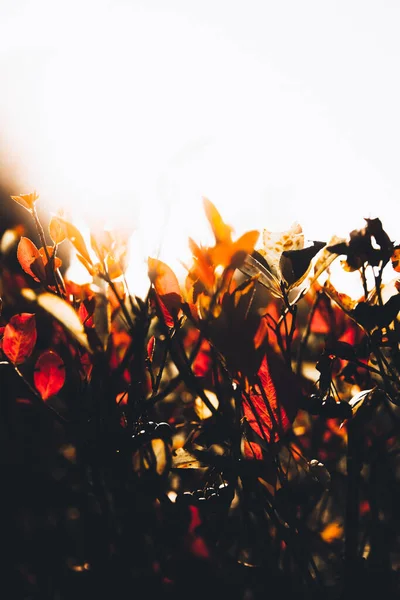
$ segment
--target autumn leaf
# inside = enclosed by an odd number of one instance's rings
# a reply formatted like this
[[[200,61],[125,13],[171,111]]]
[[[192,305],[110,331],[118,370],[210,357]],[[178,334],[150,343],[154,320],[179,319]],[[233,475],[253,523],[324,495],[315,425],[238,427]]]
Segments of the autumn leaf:
[[[209,254],[206,249],[200,247],[189,237],[189,247],[192,253],[195,262],[192,270],[191,277],[194,281],[199,280],[202,284],[209,292],[213,291],[215,280],[214,268]]]
[[[155,289],[163,304],[172,317],[172,325],[177,316],[182,304],[182,297],[178,281],[176,276],[170,267],[158,259],[148,258],[148,275]]]
[[[65,233],[65,237],[72,243],[79,254],[91,265],[92,263],[88,250],[82,235],[79,231],[74,225],[60,217],[53,217],[59,225],[64,228]]]
[[[53,254],[54,250],[52,246],[47,246],[47,252],[50,258],[50,262],[54,265],[53,269],[59,269],[62,265],[62,261],[59,257],[55,256],[53,258]],[[43,247],[39,249],[39,253],[42,259],[44,266],[47,267],[48,262],[46,252],[44,248]]]
[[[21,237],[17,250],[17,258],[23,270],[29,275],[34,278],[35,281],[42,282],[46,281],[46,274],[45,267],[41,253],[35,245],[29,238]]]
[[[28,313],[22,313],[13,316],[5,327],[4,332],[2,347],[4,353],[11,362],[16,365],[24,362],[31,354],[36,343],[37,336],[35,315]]]
[[[203,198],[203,204],[206,216],[210,224],[217,244],[220,243],[231,242],[231,236],[232,228],[225,224],[220,214],[212,202],[206,198]]]
[[[249,393],[243,395],[243,411],[249,425],[259,436],[267,441],[279,441],[284,433],[289,430],[297,412],[301,396],[300,386],[294,374],[272,352],[268,352],[261,364],[256,380]]]
[[[258,460],[262,461],[263,459],[263,454],[260,445],[255,442],[250,442],[246,440],[243,440],[243,453],[246,458],[252,460]]]
[[[104,350],[106,350],[110,333],[111,319],[110,304],[106,296],[101,293],[97,293],[95,297],[94,320],[94,324],[95,330],[98,336]]]
[[[35,203],[39,197],[40,196],[36,194],[36,190],[32,193],[28,194],[21,194],[17,196],[11,196],[12,199],[19,204],[29,211],[32,212],[34,208]]]
[[[49,233],[52,240],[54,244],[60,244],[66,239],[67,233],[65,225],[61,222],[60,218],[56,217],[52,217],[49,224]]]
[[[62,360],[56,352],[50,350],[42,353],[39,357],[35,365],[34,374],[34,384],[44,401],[58,393],[65,383],[65,366]]]

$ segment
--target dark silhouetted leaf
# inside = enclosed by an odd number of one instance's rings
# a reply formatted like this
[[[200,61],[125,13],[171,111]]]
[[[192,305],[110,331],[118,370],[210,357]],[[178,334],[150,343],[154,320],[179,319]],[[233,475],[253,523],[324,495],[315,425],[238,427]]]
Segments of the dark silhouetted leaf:
[[[282,275],[288,285],[292,287],[299,285],[304,279],[310,269],[312,258],[325,246],[325,242],[313,242],[313,246],[297,250],[291,250],[282,252],[279,265]]]
[[[110,333],[111,316],[110,311],[110,304],[106,296],[101,293],[97,293],[95,297],[94,322],[95,330],[101,342],[103,349],[105,350],[107,346]]]

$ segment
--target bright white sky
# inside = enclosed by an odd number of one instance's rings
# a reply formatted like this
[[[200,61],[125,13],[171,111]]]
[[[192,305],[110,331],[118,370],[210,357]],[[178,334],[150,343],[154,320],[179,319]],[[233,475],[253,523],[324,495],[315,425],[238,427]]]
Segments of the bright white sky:
[[[105,219],[112,224],[142,227],[142,240],[153,255],[164,232],[162,257],[183,256],[188,234],[203,240],[207,230],[201,207],[201,196],[209,196],[238,234],[249,228],[283,229],[296,220],[301,222],[309,239],[328,239],[333,233],[344,234],[363,224],[363,216],[380,216],[392,237],[399,237],[400,197],[400,2],[394,1],[224,0],[98,0],[88,1],[2,0],[0,7],[0,133],[4,145],[3,168],[16,167],[20,192],[36,189],[51,210],[64,205],[73,218]]]

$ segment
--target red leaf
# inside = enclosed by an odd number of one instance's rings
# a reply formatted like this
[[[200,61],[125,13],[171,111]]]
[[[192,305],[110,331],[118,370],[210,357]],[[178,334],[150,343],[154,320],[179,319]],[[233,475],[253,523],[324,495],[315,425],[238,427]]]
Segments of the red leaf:
[[[44,401],[58,393],[63,386],[65,381],[65,366],[58,354],[51,350],[42,353],[35,364],[34,377],[34,384]]]
[[[153,359],[154,352],[155,346],[155,336],[151,336],[147,344],[147,354],[150,361],[154,360]]]
[[[208,220],[210,224],[217,243],[231,242],[231,234],[232,228],[225,224],[220,214],[213,203],[209,200],[207,198],[203,198],[203,204],[206,215]]]
[[[194,374],[198,377],[205,377],[210,371],[212,365],[211,348],[210,344],[207,340],[203,340],[201,344],[200,348],[193,363],[193,370]]]
[[[10,321],[6,326],[4,330],[3,343],[3,352],[13,364],[19,364],[25,361],[31,354],[35,345],[37,337],[35,318],[35,314],[26,313],[22,313],[13,316]]]
[[[244,441],[243,448],[243,452],[246,458],[249,459],[254,460],[258,460],[262,461],[264,457],[263,458],[262,450],[259,444],[245,440]]]
[[[267,404],[257,384],[253,386],[248,396],[243,395],[243,408],[244,414],[250,426],[259,436],[268,441],[278,442],[283,434],[289,430],[297,412],[301,394],[300,386],[295,375],[273,353],[268,353],[268,357],[264,357],[258,372],[258,376],[265,395],[267,399]]]
[[[28,238],[22,236],[17,249],[17,258],[23,270],[38,282],[46,280],[46,275],[45,268],[41,254],[33,242]]]

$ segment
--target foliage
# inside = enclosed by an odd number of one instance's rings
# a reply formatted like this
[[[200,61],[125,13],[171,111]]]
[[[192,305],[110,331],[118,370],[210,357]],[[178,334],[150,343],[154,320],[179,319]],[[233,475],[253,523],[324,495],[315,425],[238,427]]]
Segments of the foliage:
[[[379,219],[366,219],[366,226],[345,240],[306,243],[300,224],[283,233],[249,231],[237,239],[212,202],[204,200],[205,212],[216,242],[207,248],[189,239],[193,259],[184,282],[179,282],[172,269],[154,256],[148,259],[149,289],[145,298],[131,295],[125,274],[128,258],[127,241],[116,232],[93,233],[87,242],[77,228],[61,215],[50,219],[48,240],[36,211],[38,196],[34,193],[11,197],[31,214],[39,234],[36,243],[21,234],[16,252],[19,270],[13,273],[5,253],[1,258],[0,386],[2,399],[3,543],[10,547],[4,573],[17,598],[138,597],[143,588],[147,597],[171,598],[202,597],[263,598],[278,588],[281,597],[344,598],[376,589],[389,599],[399,592],[399,468],[400,340],[399,247],[387,236]],[[344,270],[360,272],[364,296],[355,300],[335,289],[330,279],[330,265],[341,255]],[[94,282],[79,286],[64,277],[58,247],[69,242]],[[382,284],[383,270],[392,269],[393,284]]]

